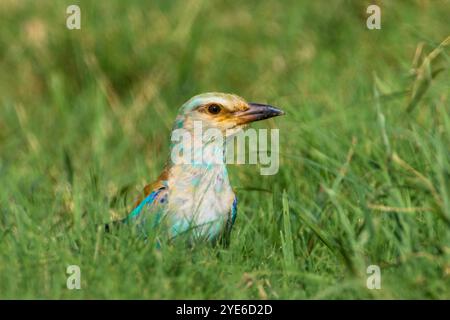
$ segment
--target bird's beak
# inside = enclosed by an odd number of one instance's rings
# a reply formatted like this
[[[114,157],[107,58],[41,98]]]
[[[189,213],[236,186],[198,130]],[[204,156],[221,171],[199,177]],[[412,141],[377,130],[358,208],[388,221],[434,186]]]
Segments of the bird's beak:
[[[249,109],[242,111],[237,112],[236,115],[239,125],[267,119],[285,114],[284,111],[269,105],[256,103],[248,103]]]

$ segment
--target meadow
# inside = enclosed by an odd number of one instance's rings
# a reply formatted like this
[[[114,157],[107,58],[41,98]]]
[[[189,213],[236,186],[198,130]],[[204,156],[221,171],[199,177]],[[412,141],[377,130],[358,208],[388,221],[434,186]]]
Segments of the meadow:
[[[422,299],[450,299],[450,0],[375,1],[293,1],[162,1],[29,1],[1,0],[0,5],[0,299]],[[253,125],[258,128],[280,129],[280,169],[276,175],[261,176],[258,165],[230,165],[230,179],[239,199],[238,213],[229,248],[200,245],[190,249],[179,242],[158,248],[142,241],[127,229],[109,235],[97,226],[126,215],[143,186],[156,178],[167,159],[170,133],[178,108],[193,95],[208,91],[233,92],[251,101],[266,102],[284,109],[287,115]],[[66,29],[66,6],[77,3],[81,9],[81,30]],[[381,9],[381,30],[368,30],[366,7],[377,3]],[[66,286],[68,265],[79,265],[81,272],[81,290],[69,290]],[[369,289],[366,285],[368,265],[380,266],[381,289]]]

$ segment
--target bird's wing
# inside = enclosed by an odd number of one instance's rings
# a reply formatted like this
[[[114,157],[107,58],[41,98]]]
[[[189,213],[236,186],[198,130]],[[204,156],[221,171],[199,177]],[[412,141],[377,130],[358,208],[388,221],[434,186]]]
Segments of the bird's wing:
[[[231,215],[231,226],[233,226],[236,219],[237,213],[237,197],[235,196],[232,206]]]
[[[224,247],[228,247],[230,243],[230,239],[231,231],[236,219],[237,213],[237,198],[236,195],[233,201],[230,213],[226,223],[226,227],[219,240],[219,241]]]
[[[144,187],[144,196],[139,198],[136,202],[133,209],[130,213],[125,219],[126,222],[132,221],[142,217],[143,215],[147,216],[149,214],[157,212],[164,208],[167,202],[168,189],[167,184],[167,177],[168,175],[166,170],[161,174],[156,181]]]

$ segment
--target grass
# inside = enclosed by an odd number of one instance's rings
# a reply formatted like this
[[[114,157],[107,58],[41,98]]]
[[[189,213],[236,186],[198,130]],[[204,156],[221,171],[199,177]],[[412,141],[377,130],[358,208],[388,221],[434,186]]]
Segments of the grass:
[[[448,15],[449,1],[376,1],[382,9],[382,30],[366,29],[366,9],[371,1],[252,1],[230,3],[225,1],[94,1],[3,1],[0,7],[0,298],[102,298],[151,299],[155,298],[358,299],[450,299],[450,72]],[[280,171],[274,176],[260,176],[257,165],[230,166],[231,180],[239,199],[238,215],[228,250],[201,245],[187,250],[181,243],[157,249],[135,238],[129,229],[112,235],[96,229],[97,224],[126,215],[142,186],[156,178],[167,156],[170,129],[179,106],[192,95],[208,91],[234,92],[252,101],[268,102],[283,108],[288,115],[256,126],[280,128]],[[65,6],[78,2],[82,12],[82,30],[70,31],[65,28]],[[80,265],[82,290],[67,290],[67,265]],[[366,289],[367,267],[374,264],[381,267],[381,290]]]

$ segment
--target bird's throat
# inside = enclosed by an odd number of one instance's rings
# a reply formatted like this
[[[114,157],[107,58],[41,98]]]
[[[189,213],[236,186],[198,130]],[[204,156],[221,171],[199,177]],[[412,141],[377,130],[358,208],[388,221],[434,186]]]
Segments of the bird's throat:
[[[170,205],[169,209],[175,216],[186,218],[193,218],[199,223],[210,221],[220,218],[229,212],[234,196],[229,180],[226,165],[224,161],[224,145],[217,145],[217,143],[210,142],[201,145],[201,151],[196,148],[187,148],[183,151],[190,151],[193,155],[202,153],[202,161],[192,161],[189,163],[173,163],[169,168],[169,178],[168,180]],[[220,160],[218,164],[216,160]]]

